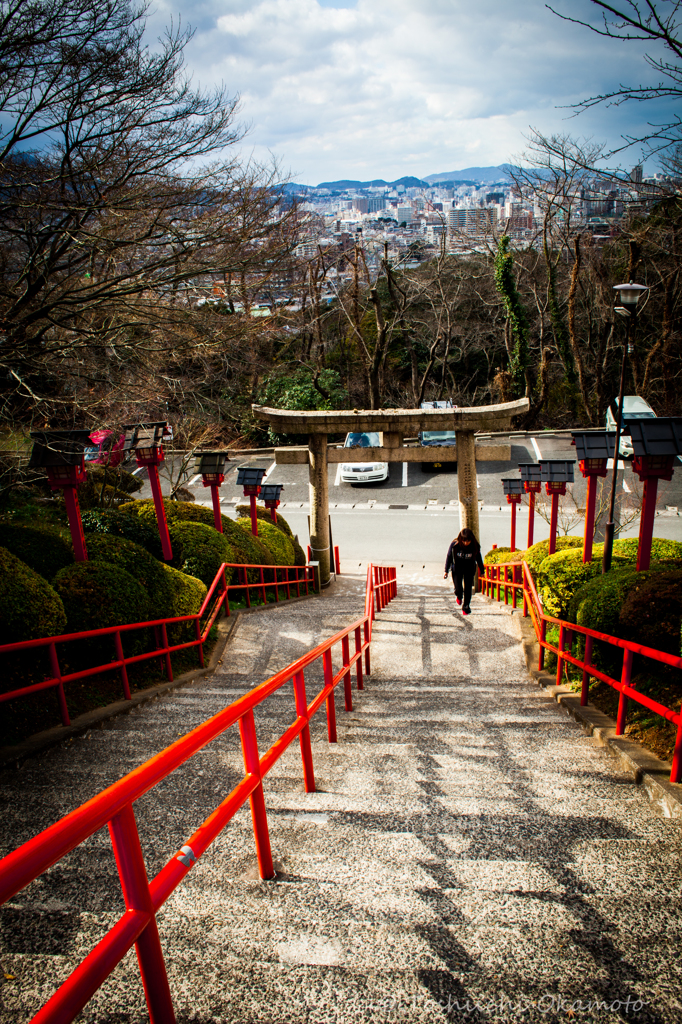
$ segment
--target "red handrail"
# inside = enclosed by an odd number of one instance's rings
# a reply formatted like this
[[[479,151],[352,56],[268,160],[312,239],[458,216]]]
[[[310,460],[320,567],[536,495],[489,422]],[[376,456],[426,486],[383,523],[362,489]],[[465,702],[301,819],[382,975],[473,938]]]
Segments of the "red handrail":
[[[151,1021],[157,1024],[173,1024],[175,1018],[155,914],[246,800],[250,802],[260,877],[266,879],[274,877],[262,779],[295,738],[299,737],[306,793],[316,791],[308,722],[316,712],[326,702],[329,742],[336,742],[335,687],[343,680],[346,711],[352,710],[351,671],[355,665],[358,690],[363,688],[362,652],[369,675],[369,647],[374,616],[396,595],[396,569],[368,565],[365,610],[363,616],[246,694],[0,861],[0,904],[6,902],[104,825],[108,825],[127,910],[32,1020],[41,1024],[72,1021],[135,943]],[[239,726],[245,773],[239,783],[149,883],[147,876],[132,804],[236,722]],[[264,755],[259,754],[253,709],[291,680],[293,684],[295,719]],[[305,688],[304,670],[321,657],[324,670],[324,686],[308,704]],[[341,643],[341,667],[334,673],[332,665],[332,648]],[[355,638],[355,651],[350,654],[350,635]]]
[[[13,654],[39,648],[48,648],[51,674],[41,682],[0,694],[0,702],[11,700],[45,689],[56,688],[63,725],[68,726],[70,722],[63,684],[105,672],[119,670],[125,700],[131,700],[127,669],[128,665],[158,657],[163,660],[167,678],[172,682],[173,676],[171,654],[180,650],[197,647],[200,667],[204,667],[203,646],[221,608],[230,616],[229,591],[246,591],[246,606],[251,607],[250,590],[258,589],[265,605],[268,589],[274,588],[275,602],[280,600],[279,591],[285,587],[290,600],[292,588],[296,587],[296,596],[300,596],[304,586],[306,595],[314,584],[314,568],[309,566],[270,566],[223,563],[217,573],[198,612],[190,615],[164,618],[8,644],[0,646],[0,654]],[[62,674],[56,645],[106,636],[113,637],[117,659],[78,671]],[[124,656],[121,634],[148,628],[154,629],[156,647],[152,650],[129,656]],[[197,638],[172,645],[168,643],[167,626],[186,622],[195,622]],[[243,577],[243,582],[226,584],[225,570],[234,570]],[[260,582],[248,583],[248,570],[259,570]],[[265,581],[264,570],[276,577],[273,581]],[[203,628],[200,624],[210,606],[209,616]]]
[[[678,669],[682,669],[682,657],[674,655],[545,614],[528,564],[524,561],[494,565],[486,565],[483,588],[486,595],[501,602],[504,591],[504,604],[508,603],[508,590],[512,591],[513,605],[517,607],[517,591],[522,595],[524,618],[530,613],[539,647],[538,670],[544,669],[544,653],[547,649],[557,655],[556,683],[560,685],[566,662],[582,669],[581,705],[587,705],[590,678],[598,679],[620,692],[616,725],[616,735],[622,735],[625,729],[628,703],[631,699],[678,726],[669,781],[676,783],[682,781],[682,712],[676,712],[635,689],[631,684],[633,656],[637,654]],[[623,661],[620,679],[613,678],[592,665],[592,649],[595,640],[623,651]],[[571,653],[572,642],[577,634],[585,637],[584,659],[580,659]],[[546,640],[547,625],[559,626],[558,647]]]

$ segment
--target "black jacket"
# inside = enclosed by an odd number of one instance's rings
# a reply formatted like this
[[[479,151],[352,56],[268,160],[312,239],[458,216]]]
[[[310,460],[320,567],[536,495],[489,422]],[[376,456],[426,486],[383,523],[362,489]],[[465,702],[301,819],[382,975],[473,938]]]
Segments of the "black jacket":
[[[453,567],[455,574],[474,577],[477,564],[480,572],[484,573],[484,566],[481,554],[480,547],[472,542],[468,546],[458,545],[454,539],[448,550],[444,571],[447,575]]]

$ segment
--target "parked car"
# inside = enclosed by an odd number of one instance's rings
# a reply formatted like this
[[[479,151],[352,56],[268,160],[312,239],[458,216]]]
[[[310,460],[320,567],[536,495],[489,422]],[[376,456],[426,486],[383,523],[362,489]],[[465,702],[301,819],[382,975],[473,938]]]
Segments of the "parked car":
[[[454,430],[434,430],[432,431],[421,431],[418,435],[420,445],[424,447],[443,446],[456,446],[456,435]],[[423,471],[427,472],[451,466],[457,471],[457,462],[451,462],[444,463],[432,461],[422,461],[421,466]],[[425,409],[454,409],[452,402],[448,400],[441,401],[428,401],[422,402],[420,408]]]
[[[352,483],[370,482],[380,482],[386,480],[389,475],[389,465],[385,462],[374,462],[368,463],[355,462],[341,465],[340,481]],[[344,448],[359,448],[382,447],[382,439],[379,432],[352,432],[347,434],[344,444]]]
[[[648,403],[639,396],[623,396],[622,429],[625,431],[629,422],[633,420],[656,418],[656,414]],[[624,432],[621,436],[619,449],[621,455],[629,457],[634,454],[632,442],[628,434]],[[610,407],[607,411],[605,424],[607,431],[616,431],[616,422]],[[619,406],[617,398],[614,405]]]

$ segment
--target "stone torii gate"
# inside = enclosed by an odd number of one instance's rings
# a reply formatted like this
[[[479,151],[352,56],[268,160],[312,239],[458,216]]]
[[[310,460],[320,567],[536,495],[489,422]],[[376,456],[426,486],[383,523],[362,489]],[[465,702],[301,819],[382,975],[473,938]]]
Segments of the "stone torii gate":
[[[391,409],[367,411],[306,411],[284,410],[252,405],[254,416],[270,424],[275,433],[309,435],[309,446],[277,448],[275,454],[277,464],[308,464],[310,488],[310,544],[314,560],[319,562],[321,583],[326,585],[330,576],[328,463],[349,462],[415,462],[430,461],[458,463],[458,487],[462,524],[480,537],[476,475],[476,461],[507,461],[510,457],[510,445],[475,444],[475,433],[508,430],[513,417],[523,414],[530,408],[528,398],[517,401],[484,407],[439,409]],[[352,449],[328,448],[328,434],[383,432],[383,447]],[[404,437],[414,437],[419,431],[455,430],[456,446],[404,447]]]

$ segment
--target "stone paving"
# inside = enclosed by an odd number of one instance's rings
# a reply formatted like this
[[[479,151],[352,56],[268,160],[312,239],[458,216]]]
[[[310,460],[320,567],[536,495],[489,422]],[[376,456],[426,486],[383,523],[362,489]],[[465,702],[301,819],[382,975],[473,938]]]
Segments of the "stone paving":
[[[268,775],[265,788],[277,880],[258,881],[249,812],[241,811],[158,914],[178,1022],[254,1024],[392,1022],[634,1021],[665,1024],[682,1020],[680,941],[680,823],[657,817],[641,792],[526,675],[516,621],[505,610],[476,596],[469,619],[457,612],[449,585],[413,576],[375,622],[371,675],[349,714],[337,697],[338,744],[327,744],[325,716],[318,714],[311,731],[318,793],[304,794],[297,743]],[[8,851],[360,614],[364,598],[364,578],[342,576],[325,598],[242,617],[216,673],[0,776],[3,810],[2,853]],[[1,1024],[19,1024],[29,1018],[123,909],[115,867],[104,829],[0,911],[4,984],[0,984]],[[152,876],[231,788],[242,771],[236,729],[232,729],[135,806],[149,872]],[[131,953],[78,1018],[90,1022],[141,1022],[147,1019],[135,956]],[[293,717],[289,686],[255,714],[261,752]],[[319,673],[310,673],[308,695],[314,693]]]

